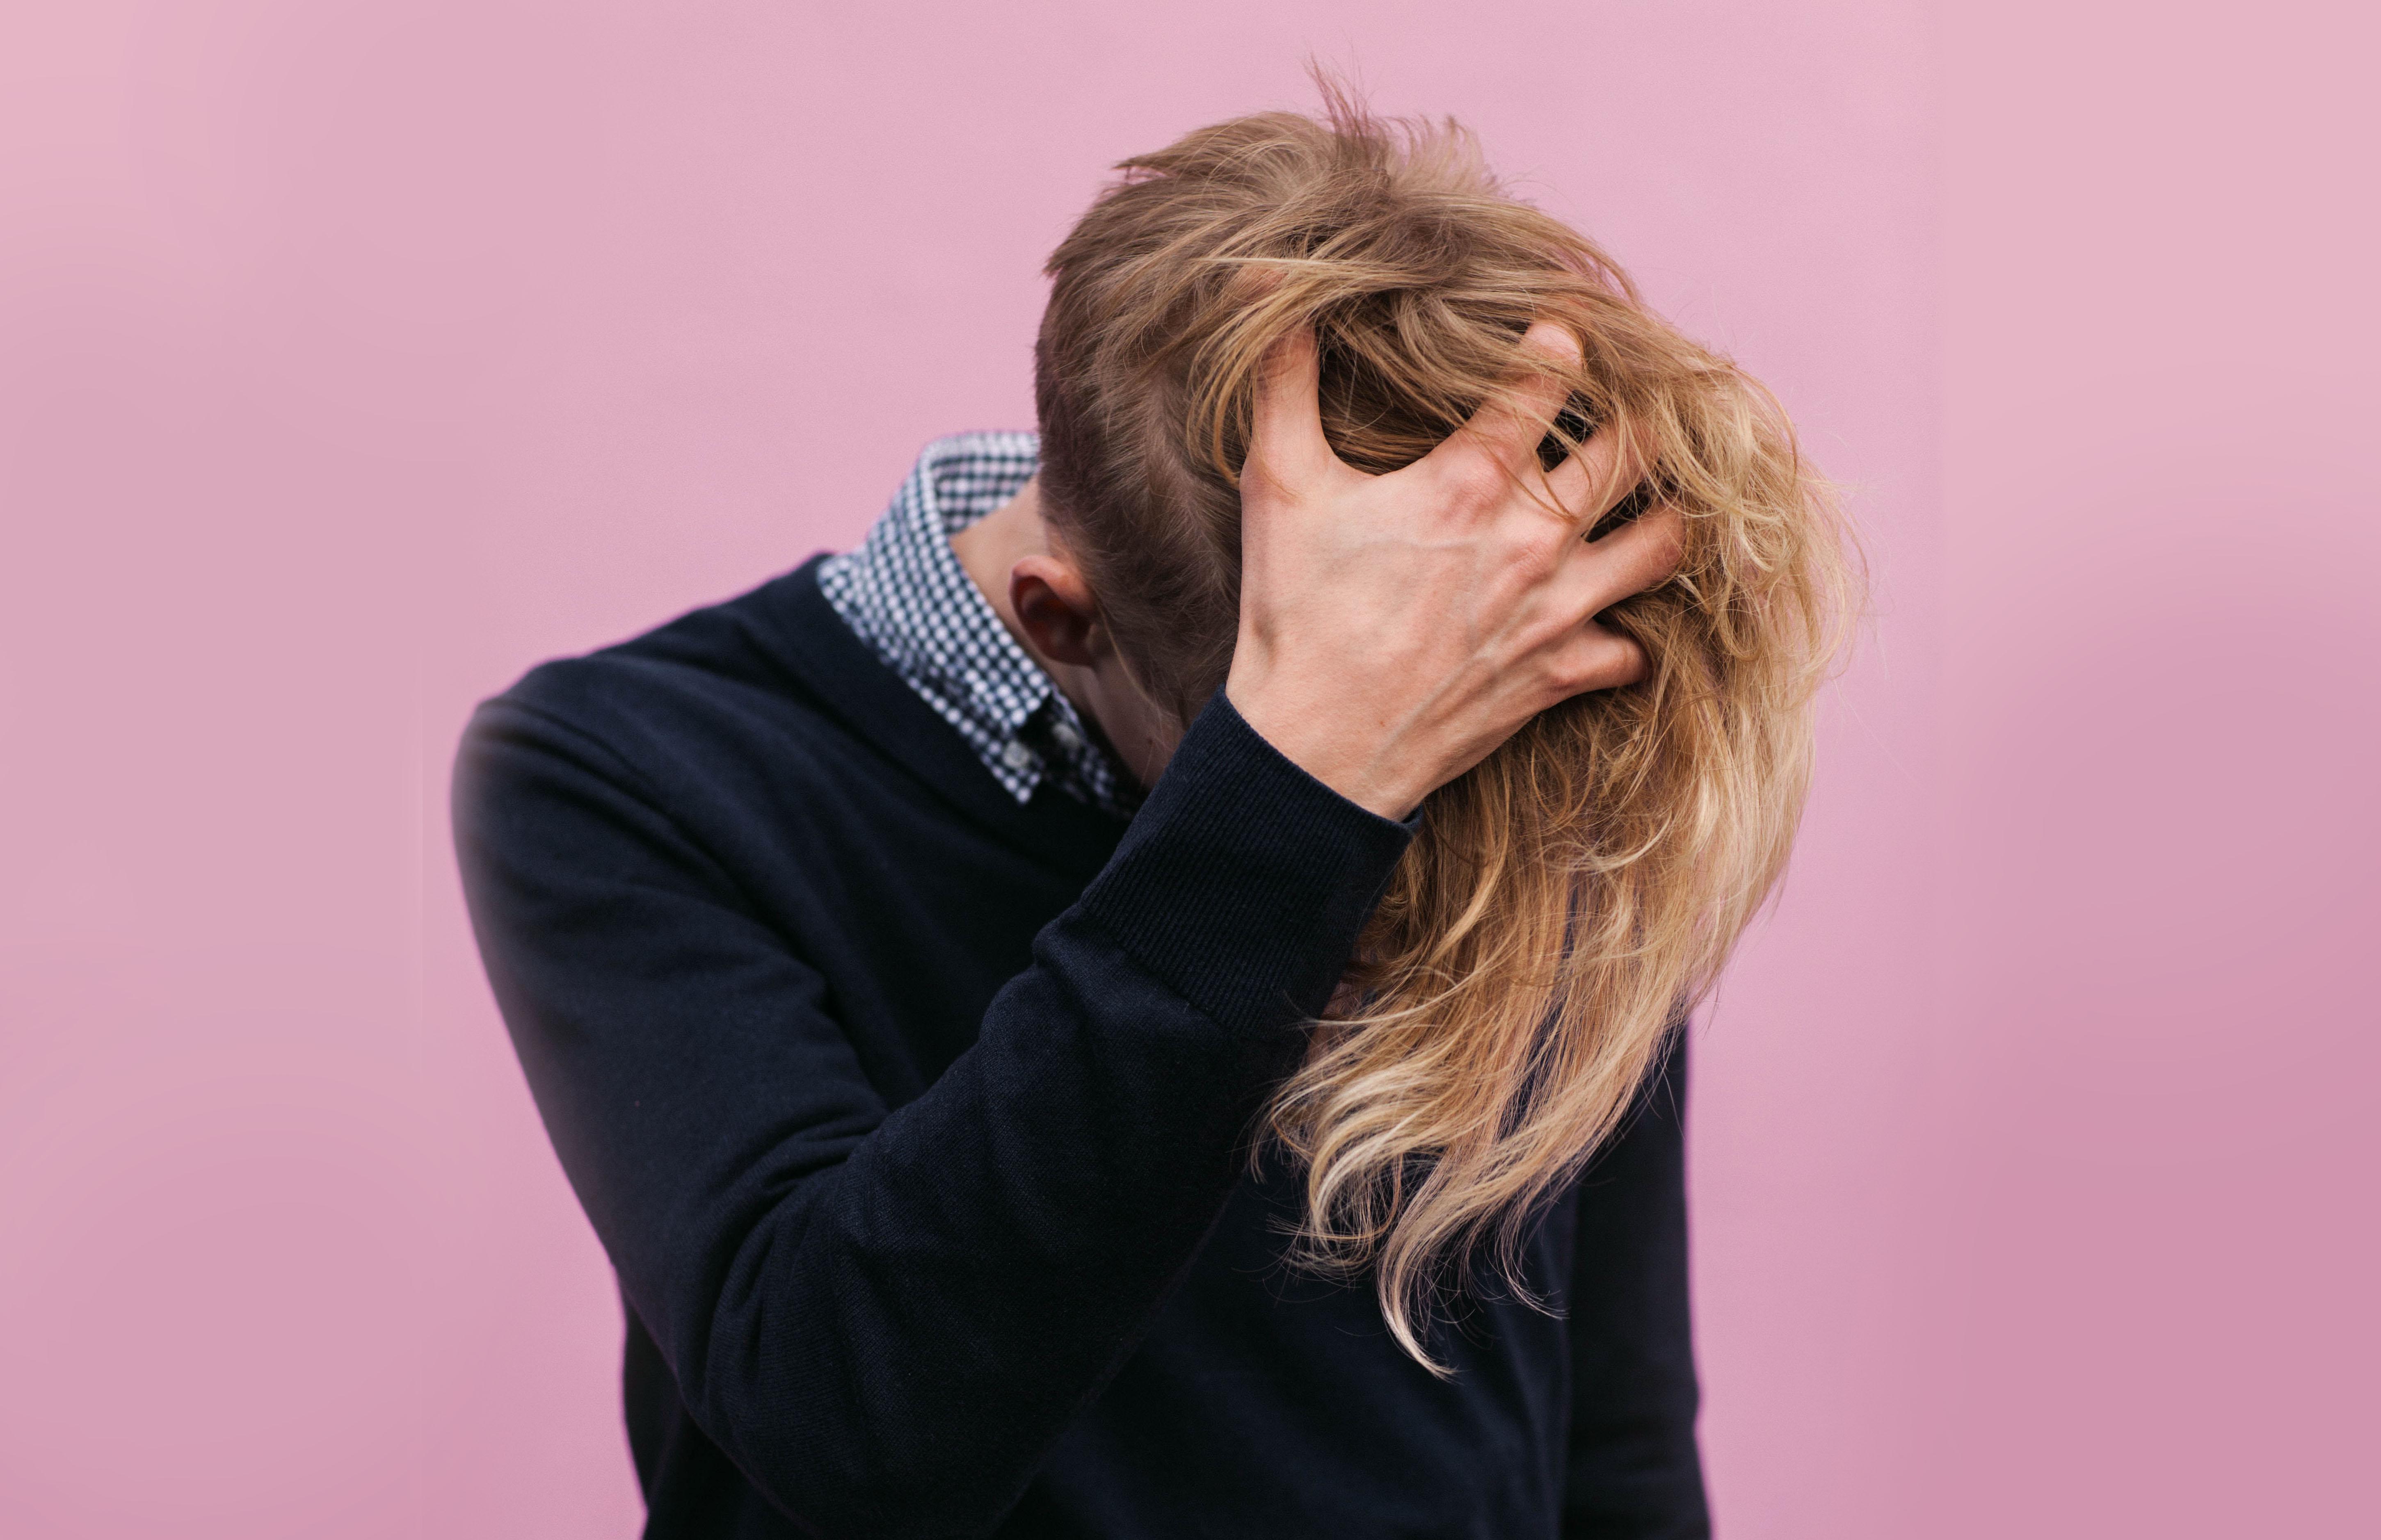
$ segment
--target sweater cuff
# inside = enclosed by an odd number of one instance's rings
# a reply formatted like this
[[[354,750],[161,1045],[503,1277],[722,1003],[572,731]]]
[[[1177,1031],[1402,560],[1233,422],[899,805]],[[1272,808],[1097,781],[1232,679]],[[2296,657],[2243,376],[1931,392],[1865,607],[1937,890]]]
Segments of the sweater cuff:
[[[1235,1031],[1272,1031],[1309,1018],[1324,1007],[1390,876],[1419,827],[1420,812],[1403,822],[1384,818],[1343,796],[1279,752],[1241,717],[1219,687],[1191,725],[1111,858],[1080,900],[1080,908],[1140,964],[1212,1019]]]

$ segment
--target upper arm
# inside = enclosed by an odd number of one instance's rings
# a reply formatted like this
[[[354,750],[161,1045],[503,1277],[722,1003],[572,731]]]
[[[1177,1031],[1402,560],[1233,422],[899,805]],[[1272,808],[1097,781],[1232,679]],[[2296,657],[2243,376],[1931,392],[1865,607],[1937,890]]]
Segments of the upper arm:
[[[454,804],[457,844],[475,929],[505,1019],[559,1156],[631,1299],[658,1334],[668,1330],[669,1302],[715,1287],[749,1219],[810,1173],[837,1161],[886,1115],[848,1038],[825,1012],[823,977],[754,913],[727,871],[678,827],[633,770],[590,736],[537,711],[502,701],[482,709],[458,755]]]

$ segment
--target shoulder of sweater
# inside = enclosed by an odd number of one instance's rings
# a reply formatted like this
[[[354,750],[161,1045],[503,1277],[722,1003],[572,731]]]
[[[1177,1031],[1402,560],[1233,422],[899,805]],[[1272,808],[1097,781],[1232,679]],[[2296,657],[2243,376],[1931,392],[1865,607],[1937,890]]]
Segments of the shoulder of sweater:
[[[741,738],[765,735],[773,754],[783,756],[789,739],[834,755],[861,747],[861,741],[824,701],[789,652],[783,627],[772,623],[773,591],[808,572],[800,569],[733,598],[694,609],[631,637],[584,654],[547,661],[535,666],[485,706],[496,712],[516,709],[634,763],[656,751],[678,756],[699,745],[714,749]],[[798,772],[800,759],[796,756],[779,769]]]
[[[538,718],[559,752],[614,763],[589,767],[615,776],[624,770],[667,802],[700,783],[706,797],[724,790],[723,776],[742,788],[731,796],[778,800],[791,782],[880,804],[934,805],[1041,858],[1096,871],[1120,833],[1121,822],[1054,791],[1022,806],[995,781],[966,741],[853,633],[818,590],[815,557],[792,571],[721,603],[701,607],[612,647],[542,664],[482,709],[494,718],[512,709]]]

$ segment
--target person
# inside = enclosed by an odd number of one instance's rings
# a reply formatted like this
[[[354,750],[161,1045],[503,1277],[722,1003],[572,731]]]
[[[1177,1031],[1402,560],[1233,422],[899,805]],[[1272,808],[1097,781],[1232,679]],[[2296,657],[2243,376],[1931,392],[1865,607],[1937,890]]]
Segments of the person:
[[[1455,127],[1386,124],[1335,92],[1322,119],[1271,113],[1219,125],[1131,163],[1058,250],[1036,360],[1038,433],[968,433],[932,443],[864,542],[591,656],[545,663],[478,710],[457,758],[456,840],[487,972],[558,1156],[617,1273],[627,1320],[623,1396],[652,1536],[1693,1535],[1707,1534],[1687,1295],[1682,1023],[1782,863],[1802,788],[1809,700],[1844,583],[1832,508],[1759,387],[1663,324],[1586,239],[1501,191]]]

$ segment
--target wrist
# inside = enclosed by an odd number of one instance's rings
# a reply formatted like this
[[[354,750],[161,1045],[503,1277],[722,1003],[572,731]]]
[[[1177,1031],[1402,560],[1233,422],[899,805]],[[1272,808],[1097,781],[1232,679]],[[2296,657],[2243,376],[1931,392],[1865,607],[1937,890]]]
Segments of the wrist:
[[[1345,706],[1334,710],[1284,687],[1244,678],[1237,667],[1226,683],[1225,695],[1244,721],[1283,757],[1341,796],[1380,817],[1400,822],[1409,819],[1431,787],[1417,784],[1394,755],[1385,754],[1379,728],[1367,723],[1350,723]]]

